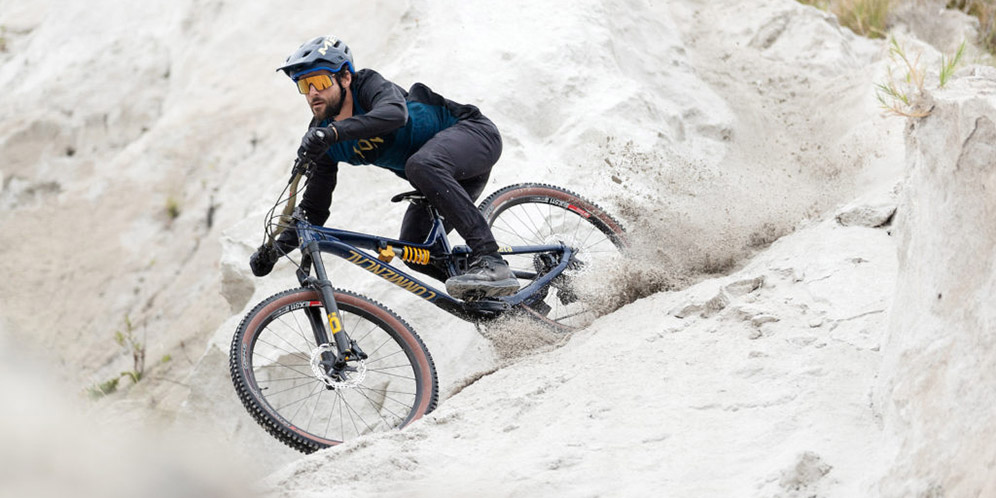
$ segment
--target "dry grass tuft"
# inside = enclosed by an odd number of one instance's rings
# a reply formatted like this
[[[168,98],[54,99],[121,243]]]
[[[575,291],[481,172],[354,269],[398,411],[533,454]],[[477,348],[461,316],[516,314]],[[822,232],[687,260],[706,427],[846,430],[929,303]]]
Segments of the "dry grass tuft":
[[[841,23],[858,34],[872,38],[885,38],[887,18],[892,5],[892,0],[839,0],[834,11]]]
[[[888,16],[895,0],[798,0],[804,4],[811,5],[830,12],[837,16],[840,23],[860,35],[872,38],[885,38]]]

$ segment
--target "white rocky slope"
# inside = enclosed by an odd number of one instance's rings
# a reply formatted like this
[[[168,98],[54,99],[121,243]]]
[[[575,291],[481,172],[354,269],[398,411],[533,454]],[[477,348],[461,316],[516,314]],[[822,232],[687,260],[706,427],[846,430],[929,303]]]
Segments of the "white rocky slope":
[[[878,467],[881,432],[869,401],[880,359],[880,337],[886,326],[896,268],[895,244],[884,228],[843,227],[831,219],[785,237],[732,276],[705,281],[681,293],[662,293],[633,303],[601,319],[556,351],[530,356],[485,377],[444,402],[435,412],[405,431],[369,437],[303,459],[271,476],[271,490],[290,496],[863,496],[869,488],[868,466]]]
[[[479,490],[483,481],[494,494],[632,494],[802,496],[873,496],[908,427],[933,428],[935,411],[886,409],[887,433],[876,427],[870,392],[882,354],[901,367],[905,356],[879,351],[895,273],[893,241],[879,225],[888,218],[903,164],[902,122],[879,117],[871,85],[886,73],[882,44],[856,37],[824,13],[791,1],[647,2],[347,2],[350,22],[264,2],[0,2],[0,23],[7,28],[0,60],[0,153],[2,160],[0,329],[22,341],[38,341],[58,368],[45,367],[75,390],[131,368],[131,358],[112,343],[128,317],[148,346],[149,371],[143,382],[96,405],[93,414],[115,425],[143,427],[147,417],[174,419],[176,432],[194,432],[207,441],[228,441],[257,476],[299,458],[261,431],[242,410],[227,379],[227,345],[235,324],[251,303],[293,283],[286,266],[265,281],[248,277],[244,263],[257,239],[262,212],[282,181],[307,112],[291,86],[271,68],[306,37],[333,31],[352,44],[359,60],[404,85],[420,79],[453,99],[479,104],[503,129],[505,153],[492,178],[493,187],[524,180],[555,182],[581,191],[620,215],[639,239],[637,257],[669,272],[623,271],[606,282],[606,292],[627,299],[687,282],[701,270],[729,270],[745,255],[800,226],[729,278],[702,282],[686,292],[654,295],[604,318],[556,351],[524,357],[454,395],[469,375],[494,369],[504,353],[470,327],[341,265],[334,270],[345,285],[385,300],[417,327],[438,361],[444,398],[438,412],[405,432],[377,436],[298,461],[267,481],[274,491],[307,494]],[[332,215],[352,229],[394,233],[401,207],[384,205],[388,196],[407,187],[388,174],[348,167]],[[922,453],[883,483],[884,495],[957,488],[932,471],[938,460]],[[18,437],[36,404],[26,397],[23,417],[4,418],[1,434],[25,444],[2,445],[12,460],[30,454],[44,464],[47,454]],[[888,406],[893,378],[900,369],[884,370],[877,406]],[[101,462],[91,444],[80,444],[80,461]],[[907,267],[931,270],[936,263],[912,258]],[[77,493],[108,495],[102,481]],[[181,210],[174,220],[165,213],[171,197]],[[835,206],[858,199],[834,221]],[[931,64],[937,53],[920,44]],[[46,417],[30,427],[57,425]],[[13,386],[32,381],[12,375]]]

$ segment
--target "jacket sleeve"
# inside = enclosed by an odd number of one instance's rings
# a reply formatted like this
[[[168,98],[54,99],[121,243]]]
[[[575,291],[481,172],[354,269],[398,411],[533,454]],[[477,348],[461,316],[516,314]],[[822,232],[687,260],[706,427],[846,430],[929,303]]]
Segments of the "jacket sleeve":
[[[323,155],[317,162],[314,172],[305,189],[300,205],[305,212],[305,217],[310,223],[321,226],[329,218],[332,193],[336,186],[337,181],[338,163],[327,156]]]
[[[332,123],[338,133],[339,141],[370,138],[383,135],[404,126],[408,119],[408,111],[404,93],[401,88],[382,77],[378,72],[368,69],[357,72],[351,84],[355,101],[368,112]]]

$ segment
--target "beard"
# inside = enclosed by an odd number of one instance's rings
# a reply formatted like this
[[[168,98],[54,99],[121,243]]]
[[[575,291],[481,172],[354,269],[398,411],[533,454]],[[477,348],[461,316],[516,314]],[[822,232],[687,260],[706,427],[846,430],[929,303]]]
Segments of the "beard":
[[[340,90],[338,96],[331,96],[328,100],[317,95],[309,102],[314,116],[320,121],[329,120],[333,120],[341,111],[344,103],[345,89],[338,80],[334,78],[335,83]],[[322,102],[324,105],[321,111],[312,106],[317,102]]]

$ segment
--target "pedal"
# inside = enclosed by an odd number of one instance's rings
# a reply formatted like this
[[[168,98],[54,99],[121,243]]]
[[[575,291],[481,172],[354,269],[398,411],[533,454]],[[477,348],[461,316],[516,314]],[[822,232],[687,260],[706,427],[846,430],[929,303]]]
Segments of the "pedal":
[[[476,291],[469,291],[461,298],[467,302],[477,302],[482,300],[487,297],[485,290],[478,290]]]

